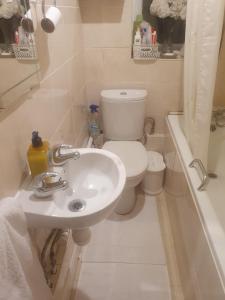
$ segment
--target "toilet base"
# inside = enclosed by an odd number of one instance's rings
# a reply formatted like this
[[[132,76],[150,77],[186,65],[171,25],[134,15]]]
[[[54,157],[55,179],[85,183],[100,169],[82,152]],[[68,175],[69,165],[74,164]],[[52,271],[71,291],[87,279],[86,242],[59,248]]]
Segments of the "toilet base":
[[[136,200],[135,189],[134,187],[130,188],[125,188],[116,207],[114,211],[118,214],[120,215],[124,215],[130,213],[133,209],[135,205]]]

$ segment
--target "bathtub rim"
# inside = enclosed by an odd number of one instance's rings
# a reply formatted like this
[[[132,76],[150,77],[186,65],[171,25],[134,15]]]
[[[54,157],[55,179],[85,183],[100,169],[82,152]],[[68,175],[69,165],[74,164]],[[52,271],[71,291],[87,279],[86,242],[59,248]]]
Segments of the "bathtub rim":
[[[198,188],[201,183],[201,181],[197,172],[195,169],[189,167],[190,162],[194,159],[187,141],[181,128],[180,123],[180,119],[183,114],[169,114],[166,118],[166,123],[177,151],[178,156],[190,190],[196,210],[200,220],[211,254],[221,281],[221,285],[225,293],[225,234],[218,220],[218,218],[211,203],[211,201],[206,188],[206,191],[198,191],[197,187]]]

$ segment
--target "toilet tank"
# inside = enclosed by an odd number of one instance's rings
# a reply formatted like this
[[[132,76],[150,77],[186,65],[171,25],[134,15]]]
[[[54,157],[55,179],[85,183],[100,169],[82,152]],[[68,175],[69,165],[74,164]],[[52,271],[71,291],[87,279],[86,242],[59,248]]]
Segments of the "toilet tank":
[[[106,139],[115,140],[135,140],[139,139],[143,136],[143,132],[145,115],[145,101],[147,94],[147,90],[132,90],[125,89],[121,90],[103,90],[101,93],[101,107],[103,122],[103,126],[104,134]]]

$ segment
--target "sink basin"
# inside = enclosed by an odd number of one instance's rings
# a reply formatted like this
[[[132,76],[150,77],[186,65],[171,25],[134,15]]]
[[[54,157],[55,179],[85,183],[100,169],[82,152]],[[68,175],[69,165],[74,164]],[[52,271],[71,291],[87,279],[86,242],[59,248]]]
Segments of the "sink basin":
[[[77,230],[88,228],[106,218],[112,211],[116,205],[125,185],[126,175],[124,166],[119,157],[109,151],[90,148],[77,149],[80,154],[80,158],[76,160],[71,160],[67,162],[63,168],[60,168],[62,177],[70,183],[68,189],[56,192],[52,195],[45,198],[38,198],[31,189],[27,188],[22,189],[18,194],[18,198],[21,203],[27,219],[29,227],[48,228],[69,228]]]

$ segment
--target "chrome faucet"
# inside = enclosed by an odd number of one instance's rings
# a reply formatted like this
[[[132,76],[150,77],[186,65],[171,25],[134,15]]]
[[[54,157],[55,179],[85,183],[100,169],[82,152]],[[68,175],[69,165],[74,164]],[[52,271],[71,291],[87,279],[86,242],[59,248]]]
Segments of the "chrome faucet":
[[[216,130],[217,126],[216,117],[214,111],[211,118],[210,131],[213,132]]]
[[[219,108],[221,109],[218,109],[214,111],[213,110],[212,116],[211,125],[210,127],[211,131],[215,131],[217,127],[225,127],[225,109],[223,108]]]
[[[36,176],[34,179],[34,186],[33,184],[34,193],[36,196],[42,198],[47,197],[51,195],[55,192],[60,190],[64,190],[69,186],[67,181],[62,179],[60,175],[58,173],[54,172],[46,172]]]
[[[52,161],[53,165],[61,165],[65,164],[67,160],[71,159],[75,159],[75,160],[80,158],[80,153],[73,148],[74,147],[70,145],[60,144],[62,145],[57,145],[53,147],[52,152]],[[63,151],[64,149],[64,153],[62,153]],[[66,152],[68,153],[65,153]]]

